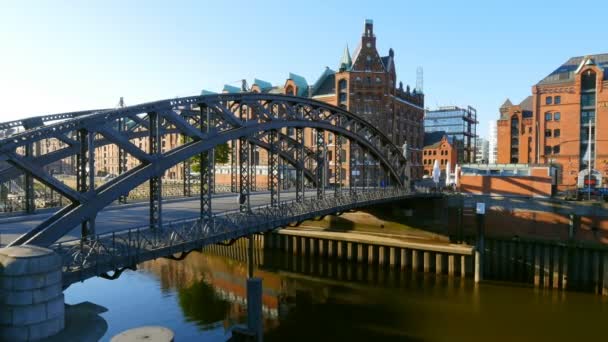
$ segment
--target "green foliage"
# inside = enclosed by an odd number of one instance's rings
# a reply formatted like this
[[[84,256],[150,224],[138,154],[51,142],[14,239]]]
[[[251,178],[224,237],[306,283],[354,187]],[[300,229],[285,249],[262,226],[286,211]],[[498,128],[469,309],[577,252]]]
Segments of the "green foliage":
[[[226,142],[225,144],[219,145],[215,147],[215,163],[220,164],[224,164],[228,162],[231,151],[230,147]],[[200,167],[200,155],[191,158],[192,172],[200,172],[201,168]]]

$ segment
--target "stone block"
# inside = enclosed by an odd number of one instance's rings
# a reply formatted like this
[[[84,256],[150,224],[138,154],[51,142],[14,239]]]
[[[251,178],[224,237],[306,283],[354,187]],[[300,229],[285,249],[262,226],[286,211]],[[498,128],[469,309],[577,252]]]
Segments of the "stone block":
[[[50,249],[34,246],[24,246],[10,247],[0,249],[0,264],[4,265],[0,270],[0,276],[21,276],[31,274],[38,274],[56,270],[61,268],[62,263],[61,258]]]
[[[50,319],[53,318],[60,316],[64,317],[65,308],[64,297],[63,293],[60,293],[60,295],[46,303],[46,318]]]
[[[28,326],[30,340],[36,340],[44,338],[50,336],[54,335],[63,330],[65,322],[64,316],[60,316],[40,323]]]
[[[42,303],[44,304],[40,304],[21,306],[16,306],[12,307],[12,325],[28,325],[41,322],[47,319],[47,315],[46,304]]]
[[[48,286],[58,284],[62,284],[62,270],[60,269],[55,271],[47,273],[45,277],[45,285]]]
[[[14,305],[19,306],[24,305],[28,305],[33,303],[33,290],[17,291],[12,291],[0,290],[0,305]]]
[[[12,290],[28,290],[41,288],[45,286],[46,282],[46,276],[43,272],[42,274],[29,275],[21,276],[9,276],[6,278],[12,278]]]
[[[0,341],[29,341],[29,330],[27,326],[0,326]]]
[[[6,325],[10,325],[12,322],[12,308],[8,307],[7,307],[3,305],[2,310],[0,310],[0,326]]]
[[[40,289],[32,290],[32,303],[34,304],[46,302],[52,299],[57,297],[58,295],[62,293],[62,284],[55,284]]]

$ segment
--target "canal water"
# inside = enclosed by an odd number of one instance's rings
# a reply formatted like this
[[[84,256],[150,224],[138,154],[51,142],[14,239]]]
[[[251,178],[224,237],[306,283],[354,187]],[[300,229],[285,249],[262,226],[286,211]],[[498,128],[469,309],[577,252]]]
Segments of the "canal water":
[[[276,250],[266,252],[257,250],[255,276],[263,279],[263,309],[266,341],[461,341],[529,341],[606,340],[608,316],[608,298],[588,293],[557,291],[497,283],[474,284],[470,279],[454,278],[359,264],[313,257],[306,258]],[[72,285],[65,293],[68,305],[89,301],[109,309],[100,316],[108,323],[103,342],[124,330],[144,325],[160,325],[168,327],[176,333],[176,341],[226,341],[230,336],[230,327],[246,321],[245,286],[247,267],[243,244],[239,243],[229,247],[215,246],[201,253],[193,252],[181,261],[162,259],[138,265],[138,271],[127,271],[118,279],[112,281],[96,278]]]

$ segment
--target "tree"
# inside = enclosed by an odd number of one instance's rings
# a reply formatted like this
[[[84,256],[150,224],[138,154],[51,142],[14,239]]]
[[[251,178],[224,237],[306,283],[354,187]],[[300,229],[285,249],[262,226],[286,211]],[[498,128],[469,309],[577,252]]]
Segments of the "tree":
[[[222,164],[226,164],[229,160],[229,156],[231,152],[231,149],[228,143],[224,143],[215,147],[215,163]],[[191,158],[191,165],[192,171],[196,172],[200,172],[201,169],[200,164],[200,155],[197,155]]]

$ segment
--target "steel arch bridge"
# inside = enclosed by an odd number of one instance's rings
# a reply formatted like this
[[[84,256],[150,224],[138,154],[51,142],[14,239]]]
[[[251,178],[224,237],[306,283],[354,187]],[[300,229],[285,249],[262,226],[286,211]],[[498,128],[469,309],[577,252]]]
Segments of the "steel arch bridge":
[[[382,171],[375,176],[382,179],[396,197],[406,194],[406,161],[401,150],[372,125],[356,115],[340,108],[310,99],[284,95],[241,93],[197,96],[165,100],[122,108],[97,110],[42,116],[0,124],[0,131],[20,127],[25,130],[0,138],[0,160],[7,166],[0,171],[0,181],[4,182],[24,174],[26,208],[34,208],[34,179],[69,199],[69,204],[14,241],[10,245],[32,244],[42,246],[50,246],[80,224],[82,240],[95,238],[95,218],[102,209],[117,201],[141,184],[149,182],[149,229],[162,232],[162,177],[167,170],[180,163],[189,163],[194,156],[199,157],[201,170],[199,224],[219,220],[212,212],[212,199],[214,176],[214,148],[229,142],[233,145],[231,163],[232,190],[239,193],[239,215],[245,216],[254,212],[249,201],[250,192],[255,191],[255,174],[252,170],[252,145],[268,151],[269,208],[275,212],[282,207],[279,166],[282,161],[291,165],[296,171],[295,200],[291,205],[300,207],[307,202],[304,197],[306,182],[315,188],[317,202],[328,199],[326,192],[327,176],[323,169],[327,168],[325,131],[335,134],[335,170],[341,170],[343,161],[349,164],[349,171],[361,165],[373,165]],[[101,185],[95,183],[96,148],[111,144],[119,148],[119,175]],[[343,199],[335,205],[336,211],[355,205],[363,192],[353,182],[343,187],[342,172],[336,172],[333,200]],[[48,164],[72,157],[76,160],[76,188],[66,185],[48,170]],[[53,138],[61,143],[61,149],[42,155],[35,155],[33,145]],[[165,152],[162,144],[163,138],[171,133],[184,136],[183,144]],[[136,158],[140,164],[128,170],[126,163],[127,155]],[[314,141],[305,144],[304,129],[314,130]],[[348,141],[350,160],[342,161],[342,147]],[[295,212],[285,209],[283,204],[282,220],[275,219],[282,224]],[[146,139],[148,145],[142,148],[134,142],[140,138]],[[330,213],[333,207],[325,202],[323,213]],[[382,199],[376,194],[369,197],[373,202]],[[299,210],[302,219],[303,212],[318,213],[313,211]]]

